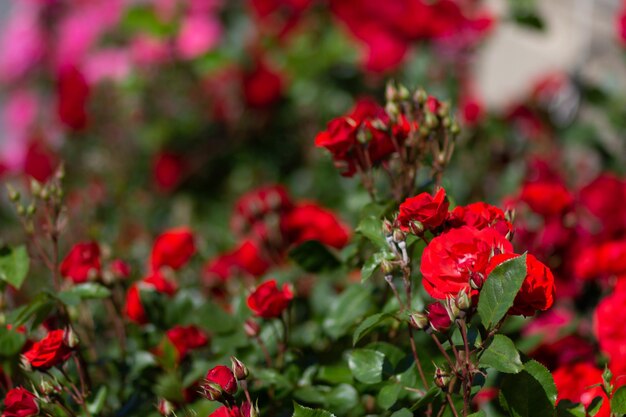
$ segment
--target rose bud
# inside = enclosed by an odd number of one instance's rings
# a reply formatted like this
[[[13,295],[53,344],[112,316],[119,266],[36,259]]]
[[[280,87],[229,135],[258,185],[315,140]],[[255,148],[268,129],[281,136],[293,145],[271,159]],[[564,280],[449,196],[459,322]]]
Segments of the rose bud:
[[[289,285],[284,284],[281,291],[277,288],[276,281],[272,279],[261,284],[250,295],[247,300],[248,306],[252,311],[256,315],[263,318],[274,318],[279,317],[288,306],[293,297],[293,295]]]
[[[411,326],[419,330],[421,330],[425,328],[429,323],[428,318],[425,314],[417,312],[413,312],[409,317],[409,322]]]
[[[168,230],[157,237],[154,244],[151,255],[151,265],[154,271],[162,267],[166,266],[176,270],[181,268],[192,256],[196,251],[194,235],[190,229],[185,227],[181,227]]]
[[[459,309],[463,312],[471,308],[472,304],[471,300],[467,292],[462,290],[461,290],[457,296],[455,301],[458,308]]]
[[[71,326],[68,326],[65,330],[64,337],[64,341],[65,345],[71,348],[78,346],[79,342],[78,336],[76,334],[73,330]]]
[[[447,310],[442,304],[436,302],[428,305],[428,313],[427,317],[431,327],[435,331],[446,331],[450,327],[452,322]]]
[[[202,388],[205,396],[208,400],[215,401],[220,401],[223,395],[222,389],[220,385],[216,383],[207,382],[207,383],[202,384]]]
[[[231,356],[232,370],[237,380],[244,380],[248,378],[249,372],[246,366],[234,356]]]
[[[436,367],[434,378],[435,385],[436,385],[444,391],[447,391],[448,387],[448,383],[449,384],[451,379],[449,374],[444,371],[440,368]]]
[[[37,399],[34,394],[21,387],[17,387],[8,391],[4,400],[5,409],[2,415],[4,417],[31,417],[39,415],[40,410]]]
[[[215,383],[219,385],[223,391],[233,396],[237,391],[238,387],[236,378],[232,371],[227,367],[222,365],[218,365],[208,371],[205,380],[210,383]]]
[[[174,414],[174,405],[170,402],[163,398],[160,398],[158,404],[158,410],[159,414],[160,414],[167,417]]]
[[[245,321],[244,326],[244,331],[248,337],[253,338],[258,336],[260,332],[260,327],[258,323],[252,319],[249,319]]]
[[[243,403],[242,404],[240,408],[240,416],[243,417],[258,417],[260,416],[260,412],[257,405],[253,405],[247,401]]]
[[[120,259],[116,259],[111,262],[110,266],[110,270],[114,277],[120,279],[129,278],[131,271],[130,267],[127,263]]]
[[[38,391],[42,394],[47,396],[55,392],[56,388],[52,385],[50,381],[45,380],[41,379],[43,380],[40,382]]]
[[[460,310],[458,306],[457,307],[456,301],[453,297],[449,297],[445,299],[444,304],[446,310],[449,316],[451,321],[455,321],[458,316],[459,318]]]
[[[472,275],[469,282],[470,283],[470,287],[475,290],[480,290],[482,287],[484,283],[484,277],[482,274],[478,273],[479,274],[472,274]]]
[[[24,355],[20,355],[20,362],[19,366],[26,372],[32,372],[32,367],[30,362],[26,356]]]
[[[385,219],[382,224],[382,230],[384,235],[387,236],[391,235],[393,232],[393,228],[392,224],[389,220]]]
[[[60,266],[60,272],[63,277],[70,279],[76,284],[86,282],[91,279],[97,278],[101,272],[101,254],[99,245],[95,242],[82,242],[74,245],[67,256],[65,257]]]

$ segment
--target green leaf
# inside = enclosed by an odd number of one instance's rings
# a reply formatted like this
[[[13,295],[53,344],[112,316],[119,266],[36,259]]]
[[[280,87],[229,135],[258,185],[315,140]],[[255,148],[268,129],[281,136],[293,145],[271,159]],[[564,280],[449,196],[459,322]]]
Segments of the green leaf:
[[[391,382],[382,387],[379,392],[377,396],[377,403],[381,409],[390,409],[397,401],[403,389],[402,385],[395,382]]]
[[[413,417],[414,414],[409,410],[405,408],[403,408],[395,412],[390,416],[392,417]]]
[[[18,332],[12,329],[8,330],[5,325],[0,328],[0,356],[5,357],[10,357],[19,354],[26,341],[26,335]]]
[[[556,409],[556,413],[557,417],[586,417],[587,415],[583,405],[579,403],[574,403],[566,399],[561,399],[557,405]]]
[[[370,332],[391,317],[391,315],[386,313],[379,313],[368,317],[359,324],[355,331],[353,335],[353,347],[360,340]]]
[[[385,357],[383,353],[368,349],[356,349],[348,352],[348,365],[355,379],[366,384],[374,384],[382,381],[382,374]]]
[[[412,411],[418,410],[420,408],[430,403],[441,391],[438,387],[434,386],[433,386],[426,392],[424,394],[411,408]]]
[[[344,336],[356,323],[358,319],[367,313],[373,305],[371,297],[370,290],[364,286],[355,285],[350,287],[339,296],[334,299],[327,313],[322,325],[324,331],[334,339]]]
[[[325,410],[319,409],[313,409],[306,407],[300,405],[294,402],[294,412],[292,417],[335,417],[335,415]]]
[[[378,218],[372,216],[368,216],[363,218],[357,227],[355,231],[364,236],[378,247],[382,249],[388,248],[386,240],[382,232],[382,221]]]
[[[493,368],[501,372],[508,373],[519,373],[524,367],[521,361],[520,356],[513,342],[507,336],[496,334],[488,347],[481,356],[479,362],[480,365]]]
[[[78,305],[82,300],[93,299],[101,299],[108,298],[111,294],[110,290],[101,284],[91,282],[87,283],[79,284],[67,290],[60,292],[57,296],[65,305]]]
[[[480,411],[473,413],[467,416],[470,417],[487,417],[487,415],[485,411],[484,410],[480,410]]]
[[[489,329],[493,328],[506,314],[509,309],[513,304],[515,298],[521,287],[526,275],[526,256],[525,254],[506,261],[499,265],[490,273],[481,290],[478,305],[478,311],[484,326]]]
[[[166,373],[162,375],[156,380],[155,393],[159,396],[173,402],[184,402],[183,393],[183,389],[184,387],[179,374],[173,372],[171,373]]]
[[[302,268],[306,271],[315,273],[323,271],[327,271],[335,269],[341,265],[340,261],[338,259],[327,247],[317,240],[309,240],[299,245],[290,251],[288,256]]]
[[[50,312],[55,307],[56,301],[47,293],[40,293],[32,299],[28,305],[19,308],[13,313],[17,313],[12,321],[14,326],[20,326],[25,324],[29,320],[34,317],[33,321],[31,324],[30,328],[33,329],[43,322]]]
[[[616,390],[611,399],[610,406],[611,404],[611,412],[623,415],[626,414],[626,386],[622,386]]]
[[[384,250],[374,254],[366,260],[361,270],[361,281],[362,283],[368,280],[384,260],[393,260],[395,257],[391,252]]]
[[[98,391],[93,401],[87,404],[87,408],[92,415],[97,415],[101,412],[104,407],[108,393],[108,386],[102,386]]]
[[[0,250],[0,279],[13,286],[14,288],[19,289],[26,277],[29,269],[29,258],[26,246],[22,245],[14,248],[5,247]]]
[[[501,385],[500,398],[502,407],[513,417],[553,417],[555,412],[556,391],[556,387],[550,373],[544,366],[533,360],[525,362],[524,370],[516,374],[508,374],[503,380]]]
[[[350,384],[341,384],[332,389],[326,396],[327,406],[330,409],[339,414],[347,414],[349,411],[354,409],[358,404],[360,399],[358,391]]]
[[[587,408],[587,412],[589,415],[591,417],[595,416],[599,411],[602,406],[603,402],[603,397],[599,396],[596,396],[592,401]],[[623,414],[625,413],[620,413]]]

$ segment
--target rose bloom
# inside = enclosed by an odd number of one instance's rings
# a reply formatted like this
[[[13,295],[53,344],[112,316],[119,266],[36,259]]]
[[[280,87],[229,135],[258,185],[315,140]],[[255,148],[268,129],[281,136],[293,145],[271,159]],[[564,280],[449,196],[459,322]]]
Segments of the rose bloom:
[[[314,203],[300,203],[281,218],[281,229],[287,240],[290,244],[297,245],[309,240],[316,240],[326,245],[339,249],[345,246],[348,242],[350,236],[348,227],[341,223],[333,212],[323,208]]]
[[[282,290],[277,287],[276,281],[272,279],[261,284],[250,294],[247,300],[247,305],[257,317],[272,318],[279,317],[288,306],[293,297],[289,284],[283,284]]]
[[[582,403],[587,408],[595,397],[599,396],[603,398],[603,403],[596,417],[609,417],[610,413],[610,404],[605,394],[600,386],[590,387],[594,385],[602,383],[602,371],[598,369],[593,365],[585,362],[578,362],[580,363],[565,366],[558,369],[553,373],[554,381],[558,391],[557,402],[566,399],[576,403]]]
[[[271,213],[275,213],[280,215],[290,210],[293,205],[286,189],[281,185],[267,185],[251,190],[240,197],[235,204],[230,224],[231,228],[236,234],[244,236],[254,229],[256,223],[262,221],[265,216]]]
[[[446,198],[446,191],[441,187],[437,192],[434,197],[429,193],[424,192],[414,197],[406,199],[400,206],[397,221],[403,231],[411,231],[411,222],[418,221],[423,225],[425,230],[432,230],[440,226],[444,221],[448,213],[448,208],[449,204]]]
[[[601,300],[597,306],[593,316],[594,331],[601,349],[608,354],[613,361],[616,358],[626,357],[626,328],[623,322],[623,313],[626,308],[626,277],[622,277],[619,281],[612,294]]]
[[[438,302],[436,302],[429,305],[427,309],[428,313],[427,315],[429,323],[433,330],[438,331],[444,331],[448,330],[452,323],[449,315],[444,305]]]
[[[209,417],[238,417],[240,416],[240,412],[237,406],[233,406],[233,407],[229,409],[229,408],[225,406],[221,406],[209,415]]]
[[[127,317],[132,321],[138,324],[148,324],[148,318],[141,302],[140,291],[139,286],[143,286],[147,288],[152,288],[156,291],[171,297],[176,293],[177,289],[176,285],[164,278],[162,274],[157,272],[152,275],[133,285],[128,289],[124,311]]]
[[[109,266],[111,273],[117,278],[127,278],[130,276],[131,270],[130,266],[127,263],[120,259],[114,259]]]
[[[266,260],[257,244],[250,240],[246,240],[232,251],[222,254],[207,263],[204,269],[203,274],[204,281],[211,286],[217,283],[225,282],[232,276],[242,273],[257,277],[262,275],[270,268],[270,262]]]
[[[587,247],[582,250],[574,262],[574,271],[577,278],[584,279],[589,279],[609,276],[626,274],[626,239],[619,241],[607,242],[595,247]]]
[[[71,279],[75,283],[83,283],[89,280],[90,277],[96,277],[100,275],[101,271],[100,248],[96,242],[82,242],[73,246],[69,253],[62,262],[60,268],[60,272],[63,277]]]
[[[584,226],[603,239],[613,240],[622,237],[626,234],[626,210],[624,210],[623,202],[626,201],[626,180],[618,178],[611,174],[604,173],[597,177],[578,192],[578,203],[589,215],[589,219],[584,219],[588,224]]]
[[[594,347],[591,343],[577,335],[569,335],[555,342],[549,343],[543,343],[532,351],[529,356],[541,363],[552,371],[560,367],[578,362],[586,362],[593,363],[595,360],[596,352]]]
[[[171,152],[164,151],[158,153],[154,159],[153,163],[152,172],[154,182],[159,190],[163,192],[171,192],[178,186],[181,181],[184,167],[184,161],[180,156]]]
[[[504,236],[512,230],[512,225],[506,218],[504,212],[499,208],[483,202],[478,202],[463,206],[456,206],[449,215],[447,221],[448,226],[453,227],[469,226],[479,230],[491,227],[495,229]]]
[[[496,230],[489,228],[481,230],[465,226],[450,230],[432,239],[423,252],[420,269],[423,276],[422,282],[425,289],[434,299],[445,299],[450,296],[455,297],[461,290],[470,292],[470,279],[474,278],[481,284],[486,275],[486,270],[492,253],[505,253],[512,252],[512,245],[500,234]]]
[[[206,334],[196,326],[190,325],[188,326],[176,326],[166,332],[166,336],[175,348],[180,358],[185,357],[190,350],[200,348],[208,344],[209,340]]]
[[[208,371],[205,378],[205,382],[218,384],[224,392],[233,395],[236,393],[238,388],[237,381],[231,369],[226,366],[222,365],[218,365]]]
[[[44,371],[50,368],[64,363],[72,355],[72,348],[66,345],[65,338],[65,330],[52,330],[43,339],[33,344],[31,348],[23,354],[33,368]]]
[[[526,259],[527,274],[518,293],[515,298],[513,306],[509,309],[509,314],[516,315],[530,316],[534,315],[537,310],[545,311],[551,307],[554,301],[555,290],[554,277],[549,268],[535,258],[533,255],[527,254]],[[508,260],[518,257],[519,255],[511,253],[506,253],[493,256],[485,272],[489,274],[499,265]]]
[[[532,211],[545,217],[561,214],[566,209],[573,203],[573,197],[569,191],[562,184],[558,183],[539,182],[537,183],[529,183],[524,185],[519,198],[529,206]]]
[[[57,83],[57,113],[60,121],[69,129],[75,131],[80,131],[86,128],[88,123],[87,108],[90,92],[90,88],[85,77],[79,69],[74,66],[67,66],[60,71]]]
[[[242,86],[246,103],[250,108],[263,108],[268,107],[278,102],[281,98],[284,86],[283,76],[269,65],[265,60],[258,57],[256,58],[253,69],[243,75]]]
[[[151,265],[154,271],[164,266],[167,266],[175,270],[181,268],[191,257],[196,251],[194,237],[190,229],[186,227],[180,227],[167,230],[156,238],[151,255]]]
[[[1,417],[31,417],[39,415],[39,406],[36,397],[29,391],[21,387],[10,389],[7,393],[4,400],[4,404],[5,408]]]
[[[52,177],[58,165],[58,158],[50,148],[41,140],[37,138],[33,138],[30,142],[26,150],[26,154],[24,157],[22,169],[24,173],[40,182],[45,182]]]

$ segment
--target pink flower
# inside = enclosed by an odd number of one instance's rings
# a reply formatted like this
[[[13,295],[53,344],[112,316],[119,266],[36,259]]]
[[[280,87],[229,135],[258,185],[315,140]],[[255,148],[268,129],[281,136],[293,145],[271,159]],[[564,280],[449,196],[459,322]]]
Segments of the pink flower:
[[[39,24],[39,8],[24,2],[12,2],[12,11],[3,33],[0,42],[0,80],[8,82],[22,76],[36,65],[42,57],[45,50],[45,36]]]
[[[179,55],[185,59],[191,59],[199,57],[217,46],[221,38],[222,28],[218,20],[211,16],[203,16],[198,14],[194,14],[184,18],[182,22],[182,26],[176,40],[176,47]]]

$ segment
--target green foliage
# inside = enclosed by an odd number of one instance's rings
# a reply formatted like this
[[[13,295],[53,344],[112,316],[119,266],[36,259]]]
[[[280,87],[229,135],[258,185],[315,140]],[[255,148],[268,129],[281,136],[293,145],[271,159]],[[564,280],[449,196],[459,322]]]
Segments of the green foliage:
[[[520,356],[512,340],[503,335],[496,334],[485,351],[483,353],[480,358],[479,363],[482,366],[490,367],[505,373],[519,373],[524,367],[521,361]]]
[[[110,290],[100,284],[90,282],[76,285],[67,290],[60,292],[57,296],[64,304],[73,306],[77,305],[83,300],[108,298],[111,294]]]
[[[383,365],[385,360],[385,356],[383,353],[369,349],[356,349],[347,353],[349,367],[355,379],[366,384],[373,384],[381,382],[382,380]]]
[[[340,295],[334,299],[326,316],[323,322],[323,328],[326,333],[334,339],[336,339],[347,334],[350,328],[354,326],[356,321],[370,310],[373,305],[373,303],[369,289],[363,286],[355,286],[350,287]]]
[[[381,326],[386,322],[393,316],[387,313],[378,313],[365,318],[359,325],[355,330],[353,336],[353,345],[355,345],[364,337],[372,331]]]
[[[486,328],[491,329],[504,318],[507,312],[512,305],[516,296],[519,291],[526,276],[526,256],[525,254],[506,261],[494,268],[485,282],[480,292],[480,296],[478,304],[478,310],[483,324]]]
[[[294,402],[294,412],[292,417],[334,417],[334,414],[324,410],[317,409],[313,409],[302,406]]]
[[[552,376],[548,370],[538,362],[532,360],[524,363],[524,370],[516,374],[507,374],[501,383],[500,400],[501,405],[511,417],[546,417],[554,415],[557,392]]]
[[[297,246],[289,252],[289,257],[303,269],[308,272],[316,273],[335,269],[341,265],[337,258],[328,248],[318,241],[314,240],[309,240]]]
[[[621,386],[616,390],[611,399],[611,412],[623,415],[626,414],[626,386]]]
[[[28,273],[30,262],[26,246],[22,245],[14,248],[8,247],[4,247],[0,249],[0,279],[17,289],[21,287]]]

